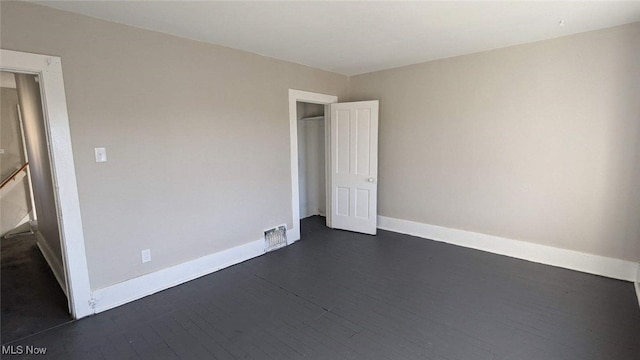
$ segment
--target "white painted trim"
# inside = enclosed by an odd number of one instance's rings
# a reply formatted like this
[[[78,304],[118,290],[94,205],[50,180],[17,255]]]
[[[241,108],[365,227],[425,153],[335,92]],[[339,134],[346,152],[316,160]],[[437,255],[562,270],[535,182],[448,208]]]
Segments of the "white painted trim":
[[[65,294],[68,298],[67,289],[65,283],[64,272],[64,268],[53,251],[40,232],[36,231],[34,234],[36,238],[36,244],[49,266],[53,273],[58,283]]]
[[[63,267],[65,271],[70,312],[74,318],[81,318],[92,314],[93,310],[90,305],[91,293],[80,209],[73,156],[61,61],[60,57],[27,53],[0,49],[0,69],[18,73],[28,73],[38,75],[41,91],[46,128],[49,141],[52,171],[56,202],[58,209],[58,217],[63,257]]]
[[[212,254],[138,277],[94,291],[93,296],[96,314],[175,286],[264,254],[264,238]]]
[[[331,186],[331,137],[331,108],[330,104],[325,104],[324,109],[324,118],[325,150],[325,214],[320,214],[325,217],[326,227],[333,228],[332,219],[331,220],[332,211],[331,207],[332,203]]]
[[[293,229],[289,229],[286,231],[287,237],[287,246],[292,244],[296,241],[299,240],[299,236],[297,240],[291,240],[294,235],[295,235]],[[264,241],[264,239],[261,240]],[[299,234],[299,232],[297,233]]]
[[[640,307],[640,263],[638,263],[637,266],[637,272],[636,277],[635,284],[634,284],[638,301]]]
[[[18,223],[15,227],[17,227],[21,225],[26,223],[30,223],[32,221],[32,217],[33,211],[29,211]]]
[[[637,264],[634,262],[611,258],[538,244],[461,230],[381,216],[378,216],[378,228],[451,244],[540,263],[598,275],[628,281],[636,281],[637,273]]]
[[[292,89],[289,89],[289,106],[290,128],[290,161],[291,177],[292,199],[292,229],[290,241],[294,242],[300,239],[300,217],[299,200],[298,165],[297,112],[297,101],[303,102],[327,105],[338,101],[337,96],[310,92]],[[329,204],[327,204],[327,212],[329,208]],[[325,112],[325,122],[327,118]],[[330,184],[326,183],[327,187]]]

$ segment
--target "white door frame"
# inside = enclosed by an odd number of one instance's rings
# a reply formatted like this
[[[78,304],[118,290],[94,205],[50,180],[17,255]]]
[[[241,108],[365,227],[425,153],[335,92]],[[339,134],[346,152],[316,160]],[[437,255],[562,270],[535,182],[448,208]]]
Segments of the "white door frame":
[[[60,57],[43,55],[0,49],[0,70],[37,75],[40,84],[46,135],[48,143],[59,227],[64,270],[66,279],[69,309],[72,316],[77,319],[93,314],[92,301],[78,193],[71,141],[65,92]]]
[[[289,89],[289,106],[290,128],[290,158],[292,198],[292,218],[293,228],[289,230],[290,238],[292,242],[300,239],[300,219],[299,196],[298,151],[297,110],[297,102],[304,102],[325,105],[325,168],[326,170],[330,165],[330,157],[326,155],[330,148],[327,136],[330,136],[329,116],[328,105],[338,101],[338,97],[336,96],[291,89]],[[325,170],[326,200],[327,219],[330,219],[330,185],[327,179],[328,172]]]

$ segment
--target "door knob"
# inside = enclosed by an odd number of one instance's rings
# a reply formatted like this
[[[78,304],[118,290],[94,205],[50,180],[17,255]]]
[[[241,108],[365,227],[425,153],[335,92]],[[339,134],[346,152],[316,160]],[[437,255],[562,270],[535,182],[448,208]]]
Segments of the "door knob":
[[[372,177],[371,177],[366,180],[371,183],[372,183],[376,180]]]

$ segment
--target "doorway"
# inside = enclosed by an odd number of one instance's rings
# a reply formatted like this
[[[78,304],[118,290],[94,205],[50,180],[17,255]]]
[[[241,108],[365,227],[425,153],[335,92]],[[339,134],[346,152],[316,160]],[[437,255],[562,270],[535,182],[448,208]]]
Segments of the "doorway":
[[[41,101],[39,108],[41,113],[42,127],[40,135],[43,139],[42,152],[49,155],[48,173],[43,176],[43,181],[50,181],[52,190],[52,199],[49,203],[55,214],[49,223],[55,223],[58,230],[48,230],[49,234],[57,231],[58,242],[47,240],[52,256],[47,261],[50,265],[55,263],[54,258],[60,259],[58,267],[53,271],[67,296],[67,309],[72,318],[81,318],[92,314],[94,304],[91,294],[79,202],[66,103],[61,61],[59,57],[0,49],[0,70],[17,74],[22,78],[29,79],[38,84],[37,91]],[[42,214],[38,214],[38,223],[42,222]],[[54,235],[48,237],[54,239]]]
[[[291,230],[291,241],[296,241],[300,239],[300,220],[310,213],[323,211],[326,218],[326,225],[331,227],[330,218],[331,211],[329,195],[327,188],[328,181],[327,170],[330,165],[329,120],[325,115],[329,115],[329,105],[338,101],[336,96],[289,89],[289,102],[291,153],[292,208],[293,226]],[[304,156],[300,156],[301,147],[298,140],[302,131],[304,143],[302,145]],[[301,185],[305,187],[302,201],[301,199]],[[299,129],[298,122],[302,122],[303,129]],[[325,167],[323,171],[319,166]],[[299,163],[304,162],[304,167]],[[303,180],[299,180],[302,174]]]
[[[298,169],[299,191],[299,208],[301,220],[314,215],[326,216],[327,201],[326,194],[325,141],[325,122],[324,105],[301,102],[297,102],[298,134]]]
[[[308,165],[301,166],[303,162],[314,162],[299,152],[308,152],[309,145],[305,142],[302,147],[297,143],[308,134],[297,128],[301,126],[308,127],[306,120],[324,120],[325,215],[326,227],[375,235],[377,230],[378,153],[378,123],[379,101],[375,100],[339,103],[336,96],[313,93],[289,89],[291,154],[292,202],[293,226],[290,230],[292,241],[300,240],[300,219],[315,212],[320,213],[320,207],[308,209],[309,204],[302,197],[308,197],[309,179],[299,179],[308,176]],[[317,146],[312,152],[319,153],[323,152]],[[318,114],[323,106],[322,117]],[[319,135],[310,135],[316,139]],[[317,180],[317,173],[312,180]]]
[[[2,184],[0,188],[0,246],[2,321],[2,344],[7,343],[71,321],[66,294],[67,289],[62,258],[57,209],[55,202],[52,174],[44,123],[41,92],[37,76],[1,71],[0,83],[2,96],[2,110],[0,150]]]

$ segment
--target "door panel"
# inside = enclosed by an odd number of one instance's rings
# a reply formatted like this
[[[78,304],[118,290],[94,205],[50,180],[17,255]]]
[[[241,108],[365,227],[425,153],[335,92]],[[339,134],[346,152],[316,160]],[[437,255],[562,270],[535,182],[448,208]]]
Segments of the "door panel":
[[[331,104],[331,166],[332,211],[331,217],[332,227],[347,230],[371,234],[375,234],[377,225],[377,155],[378,119],[378,101],[364,101],[359,102]]]
[[[370,197],[370,191],[365,189],[356,189],[356,201],[355,216],[359,218],[365,219],[369,219]]]
[[[336,187],[336,201],[337,207],[335,213],[340,216],[349,216],[350,192],[350,188]]]
[[[351,161],[350,160],[350,111],[338,111],[336,115],[336,130],[337,134],[335,143],[336,145],[336,163],[337,167],[336,171],[339,173],[349,173]]]

